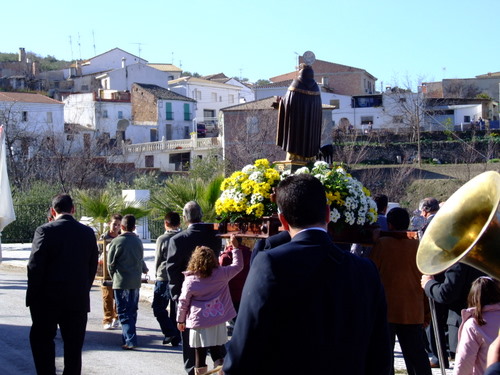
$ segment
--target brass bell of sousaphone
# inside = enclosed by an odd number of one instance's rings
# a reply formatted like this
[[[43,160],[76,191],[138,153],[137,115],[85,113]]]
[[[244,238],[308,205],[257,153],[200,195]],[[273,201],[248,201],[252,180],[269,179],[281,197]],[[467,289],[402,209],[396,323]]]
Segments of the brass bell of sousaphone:
[[[499,280],[500,280],[500,215],[499,211],[500,193],[500,173],[493,171],[487,171],[475,177],[461,187],[449,198],[431,221],[420,241],[417,256],[417,266],[422,273],[432,275],[444,271],[457,262],[465,263],[478,269]]]

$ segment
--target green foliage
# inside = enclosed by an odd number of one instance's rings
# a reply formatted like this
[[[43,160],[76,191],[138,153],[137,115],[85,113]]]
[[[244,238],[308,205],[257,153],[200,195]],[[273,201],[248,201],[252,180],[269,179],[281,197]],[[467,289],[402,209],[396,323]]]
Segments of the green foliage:
[[[253,84],[256,86],[262,86],[267,85],[271,83],[272,82],[266,79],[259,79]]]
[[[53,197],[59,193],[59,189],[57,185],[49,182],[39,180],[32,183],[30,187],[23,189],[17,188],[14,186],[12,186],[12,192],[13,200],[14,204],[46,204],[48,209],[50,207],[51,203]]]
[[[37,204],[18,204],[14,203],[14,209],[16,216],[16,220],[5,227],[1,234],[2,236],[1,241],[4,243],[21,243],[30,242],[32,239],[35,231],[37,227],[47,222],[47,213],[51,203]]]
[[[211,222],[215,221],[215,209],[214,211],[215,202],[220,194],[220,186],[224,177],[220,175],[207,182],[200,178],[195,178],[184,176],[175,176],[166,182],[165,186],[162,187],[151,197],[150,204],[153,209],[153,218],[156,219],[162,218],[167,212],[172,211],[181,213],[185,204],[190,201],[196,201],[202,208],[204,215],[203,219],[207,222]]]
[[[491,98],[488,94],[483,92],[483,93],[478,94],[478,95],[474,98],[481,99],[493,100],[493,98]]]
[[[104,232],[105,225],[109,220],[112,214],[118,213],[119,203],[118,199],[107,191],[78,190],[75,194],[75,200],[82,208],[82,214],[92,218],[90,224],[90,225],[96,229],[98,236],[101,236]]]
[[[190,167],[189,178],[200,179],[204,181],[210,181],[215,176],[219,175],[223,175],[226,164],[224,161],[220,161],[219,159],[212,156],[202,159],[194,159]]]
[[[201,76],[200,74],[196,72],[192,73],[188,71],[184,71],[181,73],[181,77],[187,77],[192,76],[190,77],[200,78]]]
[[[36,61],[39,62],[39,67],[41,72],[45,71],[65,69],[71,65],[71,62],[63,60],[58,60],[55,56],[48,55],[45,57],[32,52],[27,52],[26,57],[32,61]],[[14,62],[19,60],[19,55],[16,53],[0,53],[0,62]]]

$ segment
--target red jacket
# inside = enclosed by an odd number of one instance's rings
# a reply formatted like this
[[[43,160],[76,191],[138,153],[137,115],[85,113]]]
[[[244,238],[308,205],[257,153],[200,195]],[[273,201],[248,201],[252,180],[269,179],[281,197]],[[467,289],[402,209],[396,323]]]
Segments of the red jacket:
[[[231,296],[233,303],[239,304],[240,300],[241,300],[242,290],[249,271],[250,265],[251,252],[250,248],[240,244],[238,247],[241,251],[243,258],[243,270],[240,272],[233,278],[229,282],[229,287]],[[232,252],[233,247],[229,245],[219,256],[219,264],[222,266],[227,266],[232,264],[233,255]]]

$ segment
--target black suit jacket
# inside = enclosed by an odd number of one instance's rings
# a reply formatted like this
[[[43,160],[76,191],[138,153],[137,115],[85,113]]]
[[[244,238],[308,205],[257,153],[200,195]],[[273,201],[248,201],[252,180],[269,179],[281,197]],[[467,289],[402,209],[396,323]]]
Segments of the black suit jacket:
[[[218,258],[221,250],[222,242],[211,224],[196,223],[190,225],[187,229],[173,236],[169,242],[167,254],[166,267],[171,295],[173,300],[177,301],[180,294],[184,277],[182,273],[186,268],[192,253],[197,246],[206,246],[211,248],[215,253]]]
[[[481,276],[485,276],[484,273],[471,266],[458,262],[444,272],[444,280],[440,282],[439,280],[430,280],[425,286],[425,292],[428,297],[433,299],[437,302],[446,305],[448,309],[448,318],[447,325],[459,326],[461,322],[461,310],[467,308],[467,298],[472,284],[475,279]]]
[[[262,251],[268,250],[276,247],[282,244],[289,242],[291,239],[290,235],[288,231],[281,231],[281,232],[263,239],[259,239],[255,244],[252,250],[251,258],[249,263],[252,264],[256,256]]]
[[[389,374],[392,354],[388,330],[385,295],[376,267],[370,260],[361,258],[341,250],[334,245],[328,234],[320,230],[308,230],[297,234],[290,242],[267,251],[262,251],[254,260],[245,284],[239,312],[224,364],[225,375],[244,374],[284,374],[301,372],[309,374],[336,373],[341,374]],[[298,361],[293,360],[295,354]]]
[[[95,234],[91,228],[76,221],[73,215],[63,215],[53,222],[47,223],[37,228],[34,235],[31,254],[28,263],[28,283],[26,301],[27,306],[49,307],[57,309],[73,311],[90,311],[90,305],[89,292],[93,282],[97,268],[98,250]]]

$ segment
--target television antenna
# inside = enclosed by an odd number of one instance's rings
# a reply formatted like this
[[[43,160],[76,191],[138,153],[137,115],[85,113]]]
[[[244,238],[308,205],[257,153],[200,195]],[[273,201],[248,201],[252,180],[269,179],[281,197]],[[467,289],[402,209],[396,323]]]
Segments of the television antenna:
[[[94,55],[95,56],[97,55],[96,51],[95,40],[94,30],[92,30],[93,43]]]
[[[78,41],[79,55],[79,59],[82,60],[81,53],[81,46],[80,39],[80,35],[78,32],[77,36],[78,34]]]
[[[141,46],[145,43],[137,42],[135,43],[130,43],[132,44],[136,44],[138,47],[138,57],[141,58],[141,53],[142,49]]]
[[[73,53],[72,38],[70,34],[69,36],[70,51],[71,55],[71,61],[73,61]]]

